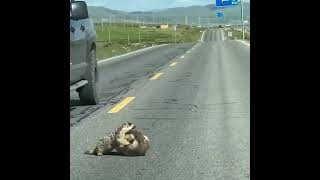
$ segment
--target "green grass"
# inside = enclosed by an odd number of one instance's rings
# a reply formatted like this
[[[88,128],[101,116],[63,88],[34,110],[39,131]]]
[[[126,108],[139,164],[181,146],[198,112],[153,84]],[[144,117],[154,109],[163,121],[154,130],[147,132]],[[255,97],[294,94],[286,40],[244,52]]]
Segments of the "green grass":
[[[233,40],[238,39],[242,39],[242,32],[237,30],[228,30],[225,32],[227,35],[228,32],[232,32],[232,37],[228,37],[228,38]],[[250,34],[245,32],[245,40],[249,40],[250,42]]]
[[[172,28],[165,29],[144,28],[140,28],[136,25],[126,24],[125,28],[122,23],[115,26],[108,27],[107,24],[104,24],[104,28],[102,30],[101,24],[96,24],[95,27],[97,34],[97,55],[98,61],[107,58],[123,54],[143,48],[148,47],[154,45],[169,43],[174,43],[174,32]],[[195,42],[200,38],[201,34],[201,29],[197,28],[189,28],[185,26],[181,26],[177,28],[176,37],[176,43]],[[139,41],[139,29],[140,31],[140,44]],[[109,41],[109,30],[110,32],[110,44]],[[129,44],[128,41],[128,34],[129,36]]]

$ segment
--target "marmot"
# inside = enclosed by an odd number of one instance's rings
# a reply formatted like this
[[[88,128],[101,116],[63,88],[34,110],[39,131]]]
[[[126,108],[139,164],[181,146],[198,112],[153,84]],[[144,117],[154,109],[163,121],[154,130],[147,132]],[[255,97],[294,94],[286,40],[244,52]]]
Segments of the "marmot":
[[[118,128],[109,135],[100,140],[95,149],[87,151],[86,154],[92,154],[100,156],[107,154],[109,154],[114,148],[120,154],[128,156],[143,156],[149,148],[150,146],[150,142],[149,138],[140,131],[135,129],[136,127],[137,126],[130,122],[126,122],[128,123],[124,123]]]
[[[124,147],[122,146],[127,145],[131,144],[130,142],[125,139],[126,138],[130,139],[133,143],[134,136],[133,138],[132,135],[126,135],[126,131],[127,132],[135,128],[136,127],[133,123],[129,122],[125,122],[127,123],[123,123],[120,127],[113,131],[112,132],[111,134],[105,137],[99,141],[94,149],[84,152],[87,154],[91,154],[101,156],[109,153],[114,149],[118,147]]]
[[[116,148],[117,152],[127,156],[144,156],[149,148],[150,146],[150,142],[149,138],[140,131],[135,129],[132,129],[127,132],[126,133],[125,139],[129,141],[130,143],[130,145],[118,146]]]

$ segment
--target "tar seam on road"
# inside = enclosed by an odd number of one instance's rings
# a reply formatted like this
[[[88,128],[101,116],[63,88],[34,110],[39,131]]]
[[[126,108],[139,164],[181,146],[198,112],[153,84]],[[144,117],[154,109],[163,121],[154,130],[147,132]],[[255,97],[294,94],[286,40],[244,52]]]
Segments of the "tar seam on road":
[[[164,46],[168,44],[160,44],[162,45],[158,45],[149,47],[135,51],[131,52],[121,55],[113,57],[99,61],[98,60],[98,64],[104,62],[108,61],[122,57],[137,53],[138,52],[144,51],[149,49],[153,49],[154,48]]]
[[[169,65],[171,67],[177,64],[177,62],[174,62]]]
[[[212,30],[212,39],[214,42],[214,32],[216,31]]]
[[[159,78],[163,73],[159,73],[155,74],[152,78],[151,76],[150,80],[155,80]]]
[[[116,113],[123,109],[124,107],[128,105],[131,101],[135,99],[135,97],[127,97],[119,103],[108,112],[109,113]]]

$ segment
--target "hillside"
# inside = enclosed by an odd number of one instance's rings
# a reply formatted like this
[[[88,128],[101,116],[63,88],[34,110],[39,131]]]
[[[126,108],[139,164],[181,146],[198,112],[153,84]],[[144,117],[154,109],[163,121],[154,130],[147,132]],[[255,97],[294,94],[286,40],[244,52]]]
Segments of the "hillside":
[[[134,21],[136,21],[137,17],[138,17],[140,21],[149,22],[149,23],[154,21],[158,23],[161,22],[165,22],[177,24],[185,23],[185,16],[188,16],[188,22],[196,24],[199,22],[199,16],[201,16],[201,23],[207,23],[209,18],[209,23],[216,23],[222,21],[214,16],[216,12],[223,12],[225,16],[224,18],[224,22],[231,22],[240,20],[240,6],[224,8],[219,8],[212,4],[203,6],[197,6],[181,7],[165,9],[145,12],[141,11],[131,12],[118,11],[109,9],[104,7],[95,7],[89,6],[89,13],[91,17],[95,20],[99,20],[102,18],[110,18],[115,16],[117,21],[123,21],[123,19]],[[250,20],[250,3],[244,3],[244,15],[245,19]]]

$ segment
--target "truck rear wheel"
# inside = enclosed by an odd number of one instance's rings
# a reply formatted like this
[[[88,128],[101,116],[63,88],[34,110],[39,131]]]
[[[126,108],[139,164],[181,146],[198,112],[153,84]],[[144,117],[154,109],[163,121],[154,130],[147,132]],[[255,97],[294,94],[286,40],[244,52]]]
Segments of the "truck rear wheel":
[[[79,93],[80,101],[86,104],[93,105],[95,105],[99,103],[98,90],[98,73],[96,59],[96,54],[95,49],[92,49],[90,52],[89,56],[90,60],[89,66],[87,71],[85,77],[88,82],[87,84],[82,87],[79,88],[78,93]]]

